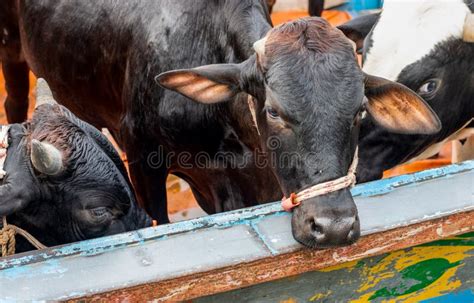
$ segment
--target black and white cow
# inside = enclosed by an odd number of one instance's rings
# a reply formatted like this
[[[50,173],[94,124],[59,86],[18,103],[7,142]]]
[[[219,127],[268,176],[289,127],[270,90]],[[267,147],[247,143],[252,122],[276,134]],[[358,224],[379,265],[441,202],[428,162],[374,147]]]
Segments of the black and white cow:
[[[151,226],[151,220],[138,205],[124,166],[119,156],[103,134],[90,125],[80,120],[64,107],[55,102],[45,81],[41,79],[38,82],[37,106],[30,121],[19,124],[10,124],[7,136],[9,144],[4,168],[7,174],[0,182],[0,217],[7,216],[8,222],[26,230],[47,246],[51,246],[129,231]],[[17,241],[17,252],[29,250],[31,246],[19,237]]]
[[[442,123],[442,130],[436,135],[399,135],[387,132],[373,123],[372,119],[366,119],[362,125],[360,142],[361,158],[358,177],[360,182],[380,178],[383,171],[402,163],[432,156],[437,153],[445,142],[454,138],[461,139],[474,133],[464,127],[474,127],[471,121],[474,115],[474,2],[470,0],[428,0],[408,1],[386,0],[381,14],[365,16],[355,19],[344,25],[339,27],[363,49],[363,71],[372,74],[402,83],[416,92],[434,109]]]

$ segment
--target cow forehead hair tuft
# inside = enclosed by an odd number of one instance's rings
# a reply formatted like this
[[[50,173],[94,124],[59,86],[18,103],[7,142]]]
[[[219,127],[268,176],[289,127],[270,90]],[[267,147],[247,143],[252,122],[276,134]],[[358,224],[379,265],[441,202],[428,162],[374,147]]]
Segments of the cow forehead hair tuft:
[[[58,105],[51,105],[47,106],[42,106],[36,109],[34,114],[30,123],[30,133],[31,139],[35,139],[41,141],[46,141],[62,151],[65,158],[69,158],[73,150],[70,142],[78,132],[82,133],[82,130],[68,119],[63,113],[61,107]]]
[[[269,56],[274,55],[277,53],[300,51],[304,52],[311,51],[317,53],[323,53],[334,50],[340,50],[346,48],[352,51],[352,47],[346,37],[337,29],[333,27],[324,19],[313,17],[304,18],[283,24],[271,30],[268,37],[265,49]]]

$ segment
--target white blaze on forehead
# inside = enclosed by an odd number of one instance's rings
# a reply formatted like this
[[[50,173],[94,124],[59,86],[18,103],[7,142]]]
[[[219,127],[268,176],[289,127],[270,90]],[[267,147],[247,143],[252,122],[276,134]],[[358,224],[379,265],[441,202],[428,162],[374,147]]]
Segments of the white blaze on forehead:
[[[416,62],[432,51],[435,45],[452,37],[462,39],[464,23],[467,14],[471,12],[463,0],[385,0],[383,10],[379,21],[373,32],[372,40],[373,44],[366,56],[363,70],[367,73],[386,78],[393,81],[397,80],[400,73],[405,67]]]

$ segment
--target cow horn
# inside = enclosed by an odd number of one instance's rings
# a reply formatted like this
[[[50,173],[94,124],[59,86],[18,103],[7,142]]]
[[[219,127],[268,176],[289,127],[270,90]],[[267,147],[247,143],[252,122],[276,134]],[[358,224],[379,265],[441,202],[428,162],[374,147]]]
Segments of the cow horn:
[[[463,41],[466,42],[470,43],[474,43],[474,13],[468,13],[465,20],[463,34]]]
[[[37,78],[36,97],[36,102],[35,109],[42,105],[47,104],[55,105],[57,103],[54,98],[51,90],[48,84],[45,79],[41,78]]]
[[[44,143],[34,139],[31,142],[31,161],[34,168],[39,172],[46,175],[52,176],[56,175],[60,173],[63,167],[62,154],[59,150],[52,145],[48,143]]]
[[[253,44],[253,47],[256,53],[256,60],[258,64],[261,68],[265,69],[266,61],[265,52],[266,44],[268,37],[269,36],[265,36],[265,37],[257,41]]]
[[[256,52],[259,56],[265,56],[265,47],[267,39],[267,37],[265,37],[257,41],[253,44],[253,47]]]

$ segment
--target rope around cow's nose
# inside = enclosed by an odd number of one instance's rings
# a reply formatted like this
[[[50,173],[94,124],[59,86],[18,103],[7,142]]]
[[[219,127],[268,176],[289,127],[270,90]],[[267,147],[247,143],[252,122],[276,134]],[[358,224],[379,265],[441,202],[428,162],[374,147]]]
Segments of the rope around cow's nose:
[[[4,257],[12,255],[15,253],[15,248],[16,244],[15,233],[14,229],[6,225],[6,217],[3,217],[3,226],[1,230],[0,228],[0,257]]]
[[[304,190],[296,194],[292,193],[289,198],[284,197],[281,204],[283,209],[286,211],[290,211],[299,205],[304,201],[315,197],[320,196],[343,189],[354,186],[356,182],[356,171],[358,164],[358,146],[355,151],[353,160],[351,165],[346,176],[333,180],[318,184]]]
[[[9,256],[15,254],[15,250],[16,242],[15,236],[18,234],[25,238],[29,243],[39,250],[47,248],[48,247],[44,245],[32,235],[26,231],[14,225],[11,225],[7,223],[6,217],[2,217],[3,227],[0,231],[0,243],[1,253],[0,257]]]

